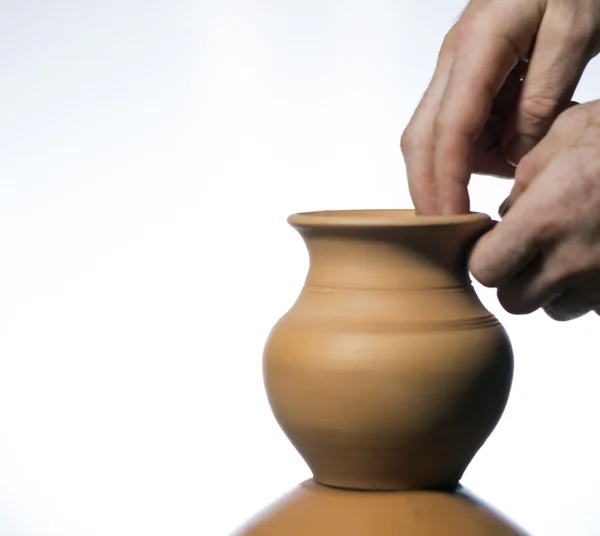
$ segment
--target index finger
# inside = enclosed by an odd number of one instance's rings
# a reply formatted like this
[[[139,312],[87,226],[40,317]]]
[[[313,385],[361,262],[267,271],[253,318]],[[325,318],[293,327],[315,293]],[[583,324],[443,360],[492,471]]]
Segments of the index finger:
[[[511,2],[512,7],[507,7],[506,2],[493,0],[481,6],[475,3],[467,9],[458,25],[454,61],[435,125],[435,178],[439,208],[442,214],[464,213],[469,211],[468,185],[470,177],[474,142],[484,128],[492,107],[492,102],[510,73],[521,59],[526,58],[530,50],[541,19],[539,7],[536,2]]]

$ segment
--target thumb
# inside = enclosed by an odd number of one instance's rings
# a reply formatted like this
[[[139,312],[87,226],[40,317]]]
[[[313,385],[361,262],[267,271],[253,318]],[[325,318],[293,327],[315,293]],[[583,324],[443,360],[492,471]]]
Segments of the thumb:
[[[575,10],[569,10],[567,3],[557,2],[550,5],[542,20],[517,102],[503,137],[505,141],[503,147],[505,157],[508,162],[516,166],[524,155],[528,153],[545,135],[558,115],[570,106],[570,100],[590,58],[589,44],[592,40],[591,25],[582,25]]]

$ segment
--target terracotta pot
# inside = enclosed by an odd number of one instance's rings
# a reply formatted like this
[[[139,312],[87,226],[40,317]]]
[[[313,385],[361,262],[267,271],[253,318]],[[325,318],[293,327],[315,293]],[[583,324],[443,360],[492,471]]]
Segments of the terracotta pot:
[[[311,265],[298,300],[273,328],[264,351],[264,374],[266,390],[275,418],[314,474],[315,480],[328,486],[364,490],[444,489],[456,486],[468,464],[495,427],[507,402],[513,371],[512,351],[507,335],[497,320],[482,306],[470,283],[466,260],[472,242],[494,224],[488,216],[481,214],[446,217],[416,216],[412,211],[393,210],[331,211],[291,215],[288,221],[306,241]]]

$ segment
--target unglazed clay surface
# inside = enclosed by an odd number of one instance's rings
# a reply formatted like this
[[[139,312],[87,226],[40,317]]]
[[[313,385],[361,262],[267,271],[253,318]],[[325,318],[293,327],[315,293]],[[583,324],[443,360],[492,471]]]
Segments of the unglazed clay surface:
[[[263,362],[265,385],[274,416],[313,472],[314,478],[291,491],[236,532],[236,536],[524,536],[524,532],[467,494],[457,484],[468,464],[497,424],[507,402],[513,371],[512,351],[507,335],[494,317],[483,307],[471,286],[467,270],[467,255],[472,242],[493,225],[489,217],[481,214],[447,217],[421,217],[410,211],[344,211],[296,214],[288,220],[304,239],[311,261],[305,284],[295,304],[274,327],[266,343]]]
[[[378,210],[370,211],[335,211],[292,215],[288,221],[302,236],[309,251],[310,267],[301,296],[271,331],[264,351],[264,377],[268,398],[277,421],[312,470],[316,481],[333,487],[361,490],[445,489],[455,487],[469,463],[496,425],[504,409],[510,389],[513,367],[511,345],[501,325],[482,305],[471,286],[466,261],[471,243],[493,225],[489,217],[482,214],[446,217],[415,216],[412,211]],[[444,495],[417,501],[426,510],[456,501]]]
[[[460,492],[452,493],[424,491],[392,492],[365,492],[337,490],[308,481],[299,486],[253,519],[233,536],[525,536],[524,532],[482,504]]]

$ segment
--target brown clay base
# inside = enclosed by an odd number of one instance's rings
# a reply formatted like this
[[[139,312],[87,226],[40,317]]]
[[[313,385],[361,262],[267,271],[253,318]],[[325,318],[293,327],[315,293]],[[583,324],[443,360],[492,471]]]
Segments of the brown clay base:
[[[325,487],[311,480],[304,482],[258,515],[237,532],[233,536],[527,536],[524,532],[462,490],[452,493],[427,491],[375,492],[348,491]]]

